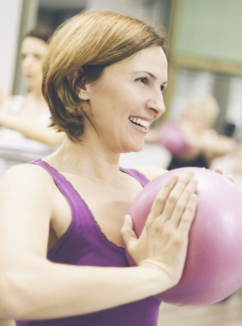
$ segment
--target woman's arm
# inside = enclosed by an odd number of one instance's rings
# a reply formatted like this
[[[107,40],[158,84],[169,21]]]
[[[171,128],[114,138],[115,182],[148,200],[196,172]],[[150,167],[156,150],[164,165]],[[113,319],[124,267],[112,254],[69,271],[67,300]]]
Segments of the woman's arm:
[[[20,165],[8,170],[1,180],[0,187],[0,262],[1,266],[0,281],[0,317],[21,320],[54,318],[89,313],[135,301],[157,294],[175,285],[180,279],[185,260],[188,238],[188,232],[194,215],[196,204],[196,197],[194,193],[196,186],[192,174],[183,176],[178,182],[178,176],[169,179],[158,196],[141,237],[137,240],[133,232],[131,218],[127,217],[122,232],[127,247],[135,261],[140,266],[131,268],[75,266],[53,263],[46,259],[49,228],[52,219],[55,214],[55,205],[59,194],[51,177],[44,170],[32,165]],[[172,226],[173,232],[169,232]]]
[[[211,159],[228,154],[234,150],[236,145],[235,141],[231,138],[220,135],[213,129],[209,129],[200,134],[199,135],[192,125],[188,123],[181,123],[180,125],[183,136],[186,143],[189,147],[205,154]]]
[[[16,326],[15,323],[16,322],[12,320],[0,319],[0,326]]]
[[[215,134],[215,131],[207,131],[207,134],[202,135],[202,136],[197,139],[195,139],[194,146],[196,148],[205,154],[212,158],[218,157],[221,156],[226,155],[232,152],[235,148],[236,143],[233,139],[223,136]],[[213,136],[209,137],[209,132],[213,133]]]
[[[52,130],[46,126],[39,123],[33,123],[33,121],[29,120],[25,117],[14,115],[8,112],[3,108],[0,112],[0,124],[10,129],[15,130],[21,133],[26,137],[46,144],[50,146],[56,146],[60,145],[64,138],[64,133],[57,133],[56,131]]]

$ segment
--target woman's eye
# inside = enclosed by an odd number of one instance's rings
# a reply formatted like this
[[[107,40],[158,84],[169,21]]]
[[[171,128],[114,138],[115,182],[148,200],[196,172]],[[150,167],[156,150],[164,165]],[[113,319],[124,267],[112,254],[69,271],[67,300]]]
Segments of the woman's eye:
[[[34,57],[35,59],[40,60],[41,60],[41,55],[35,54]]]
[[[140,78],[136,79],[136,81],[139,81],[143,83],[143,84],[147,84],[148,83],[148,79],[145,77]]]
[[[164,85],[161,85],[160,88],[161,91],[164,91],[165,87]]]

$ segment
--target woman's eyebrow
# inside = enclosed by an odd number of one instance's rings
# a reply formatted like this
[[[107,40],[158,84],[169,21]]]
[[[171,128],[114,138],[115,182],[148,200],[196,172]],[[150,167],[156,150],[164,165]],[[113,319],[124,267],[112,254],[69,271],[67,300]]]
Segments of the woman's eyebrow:
[[[157,78],[155,75],[148,71],[136,71],[132,73],[134,74],[141,73],[145,73],[149,75],[152,79],[156,80]],[[168,84],[168,82],[166,81],[163,83],[161,84],[164,85]]]
[[[136,71],[132,74],[141,73],[145,73],[149,75],[151,75],[149,76],[155,80],[157,79],[155,75],[148,71]]]

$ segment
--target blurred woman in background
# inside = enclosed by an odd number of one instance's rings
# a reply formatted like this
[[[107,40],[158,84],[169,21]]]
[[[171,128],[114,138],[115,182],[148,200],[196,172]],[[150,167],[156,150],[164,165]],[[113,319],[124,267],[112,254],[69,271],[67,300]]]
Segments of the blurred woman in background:
[[[172,146],[170,163],[167,168],[169,170],[188,166],[209,168],[213,160],[218,157],[226,155],[234,150],[235,146],[234,140],[228,137],[220,135],[213,129],[214,124],[218,116],[220,110],[215,98],[210,96],[202,99],[192,99],[185,108],[182,114],[180,121],[176,122],[165,121],[162,125],[150,131],[150,133],[146,139],[146,143],[153,142],[159,142],[163,145],[162,137],[167,137],[167,133],[170,133],[169,146],[165,146],[169,151],[171,146]],[[176,128],[176,136],[180,138],[178,142],[174,135],[174,128]],[[182,146],[181,142],[185,144],[175,152],[175,146]]]
[[[48,46],[47,43],[53,34],[53,30],[44,26],[40,26],[33,29],[26,34],[22,43],[21,52],[21,66],[23,75],[27,86],[29,90],[28,94],[13,96],[5,100],[1,91],[0,111],[0,168],[0,175],[9,167],[20,163],[24,163],[36,159],[40,158],[51,153],[61,142],[63,138],[63,134],[54,131],[47,127],[50,123],[50,115],[48,107],[42,94],[42,64],[44,54]]]

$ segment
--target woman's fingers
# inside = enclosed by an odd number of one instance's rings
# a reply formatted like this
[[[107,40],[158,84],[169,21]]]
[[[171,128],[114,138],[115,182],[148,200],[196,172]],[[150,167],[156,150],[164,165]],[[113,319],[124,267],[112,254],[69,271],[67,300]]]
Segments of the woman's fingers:
[[[219,165],[215,170],[215,172],[220,174],[223,175],[224,175],[224,173],[221,167]],[[234,177],[232,175],[229,175],[225,177],[233,183],[234,183]]]
[[[192,169],[189,169],[185,174],[181,176],[177,184],[170,193],[170,195],[166,202],[164,209],[162,213],[164,220],[168,219],[172,216],[173,212],[177,206],[177,205],[187,186],[193,178],[194,177],[194,173]],[[178,206],[178,210],[181,210],[181,201]]]
[[[172,216],[170,222],[171,224],[174,229],[178,226],[183,215],[184,213],[185,215],[187,208],[189,212],[191,203],[189,202],[192,195],[196,190],[197,186],[197,182],[198,183],[196,179],[192,178],[188,184],[186,186],[177,202],[177,203],[172,214]]]
[[[187,236],[189,232],[192,222],[194,218],[197,205],[197,196],[196,194],[192,194],[190,197],[185,210],[180,221],[179,227],[179,231],[183,236]]]
[[[162,223],[171,217],[174,210],[179,200],[185,189],[192,179],[193,179],[194,173],[190,168],[178,181],[178,175],[174,174],[166,181],[164,185],[159,192],[152,206],[151,211],[149,215],[147,221],[155,219],[162,214],[161,223]]]
[[[234,183],[234,179],[233,175],[228,175],[227,178],[229,180],[233,183]]]
[[[223,175],[223,171],[221,167],[219,166],[215,168],[215,172],[220,174]]]
[[[124,222],[123,226],[121,230],[121,234],[123,239],[126,246],[127,247],[129,247],[132,242],[137,240],[137,238],[133,229],[133,224],[132,219],[130,215],[125,215],[124,220]]]
[[[195,194],[197,182],[194,178],[194,172],[190,169],[179,178],[175,174],[168,178],[161,190],[159,192],[152,206],[151,211],[147,220],[144,228],[138,240],[133,233],[132,228],[132,222],[128,219],[125,224],[126,225],[123,229],[123,238],[134,261],[139,265],[148,260],[151,261],[153,266],[158,269],[171,279],[172,284],[176,284],[180,279],[185,260],[188,241],[188,233],[195,214],[197,202],[197,198]]]
[[[161,215],[165,206],[167,200],[170,194],[170,193],[176,184],[178,180],[178,176],[177,174],[173,174],[172,176],[168,178],[164,185],[158,193],[155,200],[153,204],[149,215],[147,220],[151,220],[156,218],[160,215]]]

